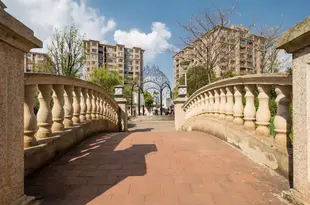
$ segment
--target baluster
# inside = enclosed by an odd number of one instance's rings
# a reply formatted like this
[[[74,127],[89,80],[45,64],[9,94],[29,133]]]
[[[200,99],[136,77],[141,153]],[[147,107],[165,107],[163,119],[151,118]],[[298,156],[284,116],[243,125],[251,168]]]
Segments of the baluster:
[[[79,115],[80,122],[86,122],[87,117],[86,119],[87,105],[87,95],[88,89],[84,88],[82,88],[81,92],[81,96],[80,103],[81,107],[80,116]]]
[[[201,96],[198,96],[197,99],[197,115],[199,116],[201,113],[201,104],[202,100]]]
[[[209,101],[207,93],[204,93],[204,106],[203,110],[204,112],[204,116],[206,116],[208,111],[208,101]]]
[[[225,88],[220,88],[220,99],[221,97],[220,104],[220,114],[219,118],[224,120],[225,118],[226,105],[226,101]]]
[[[192,116],[192,111],[193,113],[192,106],[193,102],[191,101],[189,105],[189,118],[193,117]]]
[[[91,119],[94,120],[96,119],[96,114],[97,110],[96,103],[97,99],[96,92],[94,91],[92,91],[92,106]]]
[[[24,88],[24,146],[25,148],[37,145],[38,143],[34,135],[36,133],[37,129],[37,120],[35,115],[34,112],[35,96],[37,89],[36,85],[25,85]]]
[[[219,115],[220,105],[220,100],[219,89],[215,89],[214,92],[214,101],[215,99],[214,104],[214,114],[218,119]]]
[[[46,138],[50,137],[52,133],[51,129],[52,123],[52,116],[50,106],[51,99],[52,85],[39,84],[38,87],[39,93],[38,98],[40,105],[37,115],[37,120],[38,130],[36,134],[36,138],[43,139],[41,138]]]
[[[214,97],[212,91],[208,91],[209,95],[209,115],[211,115],[211,117],[214,113]]]
[[[258,126],[256,129],[256,135],[264,137],[270,136],[270,132],[268,126],[270,124],[271,112],[270,114],[269,103],[269,98],[268,94],[270,93],[270,86],[266,85],[259,85],[257,86],[259,94],[258,96],[259,104],[259,106],[256,115],[256,123]]]
[[[232,87],[226,87],[226,102],[225,113],[226,117],[225,115],[225,120],[229,121],[233,121],[234,117],[233,119],[233,100]]]
[[[69,128],[72,127],[73,123],[72,119],[73,111],[72,101],[73,95],[73,86],[71,85],[65,85],[64,88],[65,89],[64,96],[64,106],[65,118],[63,122],[65,128]]]
[[[54,132],[59,132],[64,130],[64,123],[63,125],[64,117],[64,107],[63,109],[64,103],[64,85],[59,85],[57,84],[53,85],[53,100],[54,104],[52,110],[52,121],[53,119],[52,130]]]
[[[197,97],[195,101],[195,115],[196,117],[199,113],[199,97]]]
[[[239,125],[243,125],[243,111],[242,96],[242,92],[243,86],[234,86],[234,91],[235,103],[233,109],[233,113],[234,119],[233,121],[234,123]]]
[[[88,89],[86,103],[87,110],[86,114],[86,118],[89,122],[92,118],[91,114],[92,112],[92,90]]]
[[[254,121],[255,121],[256,110],[254,102],[255,98],[254,93],[254,89],[255,89],[254,85],[245,85],[245,89],[246,93],[245,92],[246,104],[244,110],[244,119],[245,121],[244,125],[246,128],[254,130],[255,129],[255,125]]]
[[[72,120],[74,124],[76,124],[80,123],[80,100],[81,88],[79,87],[74,87],[74,91],[73,95],[74,93],[73,100],[73,116]]]
[[[106,100],[104,97],[103,102],[103,119],[106,119],[106,110],[107,112],[106,104]]]
[[[97,92],[96,95],[96,119],[100,119],[100,93]]]
[[[205,101],[204,94],[201,94],[200,96],[201,100],[200,105],[200,115],[202,116],[204,113],[204,109]]]
[[[103,119],[103,95],[102,94],[98,95],[100,96],[99,99],[100,99],[99,104],[100,110],[99,115],[100,117],[98,118]]]
[[[277,107],[277,111],[276,115],[274,119],[274,125],[276,134],[275,137],[275,142],[280,145],[284,147],[287,146],[288,133],[289,133],[291,126],[289,111],[289,107],[290,101],[289,95],[291,90],[291,86],[281,86],[279,85],[275,87],[275,91],[277,95],[276,99]]]

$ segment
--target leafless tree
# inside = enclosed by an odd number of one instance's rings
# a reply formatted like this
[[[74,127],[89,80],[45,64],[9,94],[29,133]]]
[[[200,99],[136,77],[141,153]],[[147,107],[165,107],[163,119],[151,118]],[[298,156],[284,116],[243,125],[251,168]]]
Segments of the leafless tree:
[[[52,37],[52,39],[48,47],[48,54],[52,60],[53,64],[54,72],[59,75],[63,75],[75,77],[80,77],[82,68],[84,63],[84,49],[82,37],[80,36],[76,27],[73,25],[69,27],[66,27],[60,31],[56,29]]]
[[[236,10],[237,3],[230,8],[226,9],[220,9],[215,6],[206,9],[198,15],[191,16],[189,24],[180,24],[187,32],[187,37],[181,38],[184,45],[193,47],[193,52],[195,60],[194,64],[188,66],[195,66],[199,65],[203,67],[208,74],[208,81],[211,82],[215,79],[215,71],[222,72],[222,66],[224,71],[232,71],[242,61],[236,61],[235,51],[239,45],[244,43],[253,42],[254,38],[258,38],[262,41],[260,45],[252,44],[255,51],[254,55],[252,55],[253,62],[251,66],[253,67],[252,72],[256,68],[258,73],[262,70],[268,70],[271,72],[277,71],[276,67],[278,66],[277,55],[278,52],[275,48],[275,41],[278,39],[281,26],[271,27],[262,27],[257,35],[252,35],[250,31],[254,28],[255,24],[244,26],[238,26],[230,30],[231,22],[230,20],[233,15],[239,14]],[[256,65],[256,52],[261,51],[261,62],[262,68],[258,68]]]
[[[194,50],[195,57],[198,61],[197,63],[205,68],[208,75],[208,79],[210,83],[213,79],[215,67],[218,66],[220,61],[223,65],[224,64],[229,62],[229,57],[233,55],[236,45],[240,42],[237,41],[249,33],[249,29],[230,30],[229,33],[227,30],[230,25],[230,20],[231,16],[235,13],[235,5],[228,9],[220,9],[215,6],[213,6],[203,11],[200,15],[192,16],[189,23],[181,26],[189,33],[185,38],[182,38],[183,42],[188,46],[193,46]]]
[[[281,24],[275,26],[261,25],[259,31],[258,35],[263,37],[265,40],[263,44],[261,49],[262,49],[261,55],[262,59],[262,65],[264,72],[275,73],[273,72],[278,72],[279,69],[281,65],[281,63],[278,58],[278,54],[280,50],[276,49],[276,42],[280,39],[281,35]]]

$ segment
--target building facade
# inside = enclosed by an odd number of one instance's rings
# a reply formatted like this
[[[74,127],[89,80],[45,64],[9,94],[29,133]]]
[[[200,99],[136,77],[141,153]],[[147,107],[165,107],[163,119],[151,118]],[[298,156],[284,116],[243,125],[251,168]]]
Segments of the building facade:
[[[193,42],[192,45],[188,46],[173,56],[174,64],[174,86],[178,85],[180,79],[189,67],[203,65],[206,57],[207,59],[207,52],[206,45],[213,44],[209,55],[211,59],[215,61],[214,72],[216,77],[220,77],[224,73],[230,70],[237,75],[241,75],[249,73],[259,73],[263,72],[263,60],[265,38],[250,33],[248,29],[240,26],[234,25],[230,27],[221,27],[220,32],[215,28],[209,33],[204,34],[202,38]]]
[[[45,53],[33,52],[29,52],[24,54],[24,72],[31,72],[33,71],[36,64],[40,62],[41,62],[46,59],[47,55]]]
[[[85,76],[86,80],[89,80],[93,71],[99,67],[105,67],[111,71],[115,69],[119,72],[122,77],[124,84],[127,84],[137,78],[142,78],[143,74],[143,56],[144,50],[138,47],[128,48],[123,45],[118,44],[114,45],[101,44],[99,41],[93,40],[84,40],[85,65]]]

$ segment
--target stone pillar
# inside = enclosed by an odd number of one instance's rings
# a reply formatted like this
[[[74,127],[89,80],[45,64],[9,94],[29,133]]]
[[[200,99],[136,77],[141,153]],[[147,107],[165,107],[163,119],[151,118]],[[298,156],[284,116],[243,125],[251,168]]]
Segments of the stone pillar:
[[[234,118],[233,122],[236,124],[241,125],[243,125],[243,118],[242,120],[243,114],[243,109],[244,109],[242,101],[242,90],[243,86],[234,86],[234,93],[235,101],[233,109],[233,113]]]
[[[80,123],[80,111],[81,107],[80,104],[80,100],[81,88],[79,87],[74,87],[73,104],[73,116],[72,120],[74,124],[76,124]]]
[[[100,119],[103,119],[103,96],[101,93],[99,96],[99,102],[100,112],[99,113]]]
[[[80,107],[81,105],[80,109],[81,108],[79,119],[80,117],[80,122],[86,122],[86,118],[87,106],[87,95],[88,89],[86,88],[82,88],[81,92]]]
[[[127,107],[127,101],[124,97],[124,86],[120,85],[114,87],[114,96],[116,101],[120,108],[117,114],[117,115],[119,119],[116,121],[118,121],[119,131],[128,131],[128,124]]]
[[[35,136],[34,136],[38,128],[37,125],[37,121],[36,117],[34,113],[35,95],[37,89],[36,85],[26,85],[24,88],[24,146],[25,148],[37,145],[38,144],[36,139]]]
[[[254,121],[255,121],[256,110],[254,102],[255,98],[254,93],[254,89],[255,89],[254,85],[245,85],[245,89],[246,93],[245,92],[246,104],[244,110],[244,121],[245,119],[244,127],[253,130],[255,130],[255,125]]]
[[[209,114],[212,115],[214,114],[214,97],[212,91],[208,91],[209,95]]]
[[[96,115],[97,111],[96,102],[97,99],[96,94],[98,94],[94,91],[92,91],[92,102],[91,100],[92,107],[91,105],[92,109],[91,114],[91,119],[94,120],[96,119]]]
[[[178,98],[174,100],[175,106],[175,130],[177,131],[181,131],[182,129],[182,127],[185,121],[185,112],[182,106],[183,106],[187,99],[186,97],[187,93],[187,90],[185,85],[181,85],[179,86],[178,87]],[[190,113],[191,111],[189,107]]]
[[[53,98],[54,104],[52,110],[52,117],[53,122],[52,127],[52,131],[55,132],[63,131],[64,129],[64,123],[63,125],[64,117],[64,108],[63,110],[64,102],[64,85],[53,85]]]
[[[24,123],[24,83],[24,58],[25,52],[29,52],[30,49],[42,47],[42,42],[33,36],[33,32],[19,21],[5,11],[5,5],[0,1],[0,85],[0,145],[0,204],[3,205],[19,204],[26,203],[31,199],[24,196],[24,141],[23,137]]]
[[[219,89],[215,89],[214,92],[214,100],[215,98],[214,103],[214,115],[218,118],[219,118],[220,108],[220,98],[219,91],[220,93]]]
[[[226,87],[226,102],[225,113],[226,117],[225,115],[225,120],[229,121],[233,121],[233,100],[232,87]]]
[[[73,123],[72,119],[73,115],[73,108],[72,104],[73,98],[73,86],[71,85],[65,85],[64,88],[65,88],[64,97],[64,110],[65,116],[64,121],[63,123],[65,128],[69,128],[72,127]]]
[[[90,121],[92,119],[91,115],[92,111],[92,90],[88,90],[87,94],[86,105],[87,109],[86,114],[86,120]]]
[[[203,107],[204,116],[206,116],[208,111],[209,101],[209,99],[207,93],[204,93],[204,109]]]
[[[292,76],[293,100],[293,137],[294,135],[293,144],[293,188],[292,192],[287,194],[287,198],[297,201],[300,204],[310,204],[310,119],[309,115],[310,111],[310,25],[310,16],[293,27],[284,32],[283,36],[278,43],[278,49],[284,49],[289,53],[293,53],[293,72]]]
[[[225,119],[226,103],[226,101],[225,88],[221,88],[220,91],[220,117],[218,118],[222,119]]]
[[[289,95],[291,91],[291,86],[284,86],[278,85],[275,87],[275,91],[277,95],[276,100],[275,100],[277,104],[277,111],[276,115],[274,119],[274,125],[276,134],[274,139],[277,144],[283,147],[287,147],[287,140],[288,136],[291,126],[289,112],[289,108],[290,100]]]
[[[270,86],[266,85],[257,85],[258,92],[259,92],[258,96],[259,106],[256,115],[256,125],[257,123],[256,134],[257,136],[266,137],[270,136],[269,126],[271,117],[270,109],[269,108],[269,100]]]
[[[101,96],[100,98],[100,93],[97,92],[96,95],[96,119],[100,119],[100,100]]]
[[[37,139],[38,138],[46,138],[50,137],[52,133],[51,129],[52,123],[52,116],[50,106],[51,99],[52,85],[48,85],[40,84],[42,85],[38,85],[38,89],[40,92],[38,96],[38,98],[40,105],[37,115],[37,124],[39,128],[36,134]]]

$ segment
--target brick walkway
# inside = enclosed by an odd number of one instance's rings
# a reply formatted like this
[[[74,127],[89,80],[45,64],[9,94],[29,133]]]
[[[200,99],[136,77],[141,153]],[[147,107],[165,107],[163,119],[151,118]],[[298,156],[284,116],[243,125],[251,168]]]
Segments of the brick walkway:
[[[44,205],[82,205],[86,204],[97,205],[224,205],[278,205],[282,204],[274,194],[279,194],[281,190],[288,187],[285,181],[280,177],[271,173],[265,168],[253,162],[237,150],[218,139],[200,132],[177,132],[169,131],[173,126],[172,122],[155,122],[149,123],[141,122],[138,127],[130,126],[140,132],[109,134],[101,134],[90,138],[44,169],[33,178],[26,181],[26,194],[41,197]],[[145,132],[147,131],[160,131],[158,132]]]

